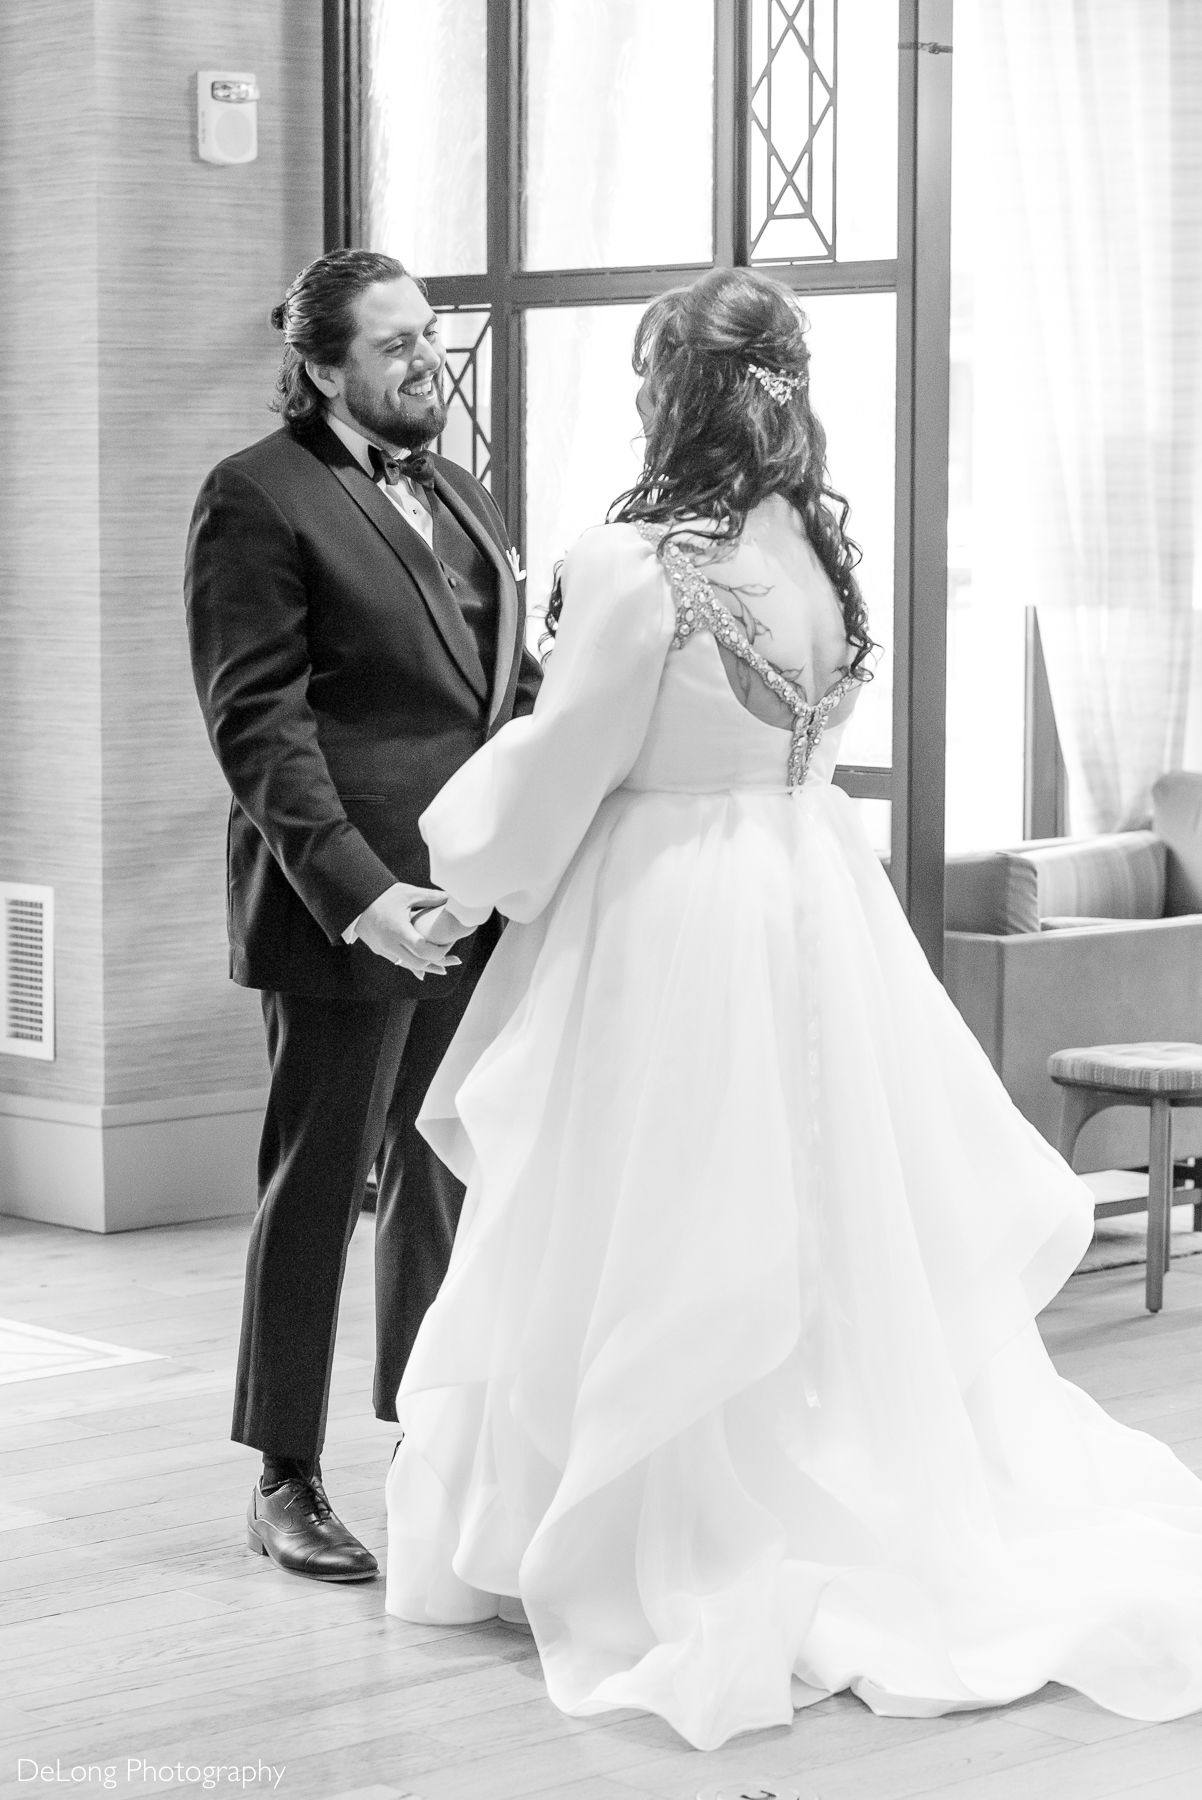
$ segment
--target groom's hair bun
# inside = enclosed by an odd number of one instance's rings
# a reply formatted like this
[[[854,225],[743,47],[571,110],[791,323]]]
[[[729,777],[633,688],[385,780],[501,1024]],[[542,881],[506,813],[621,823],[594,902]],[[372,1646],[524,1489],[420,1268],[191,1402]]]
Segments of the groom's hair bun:
[[[344,363],[356,330],[355,302],[366,289],[380,282],[393,281],[410,275],[401,262],[388,254],[361,249],[337,249],[319,257],[296,275],[283,300],[270,310],[271,326],[284,333],[285,343],[273,406],[293,428],[303,427],[321,416],[325,400],[306,373],[306,362],[336,367]]]

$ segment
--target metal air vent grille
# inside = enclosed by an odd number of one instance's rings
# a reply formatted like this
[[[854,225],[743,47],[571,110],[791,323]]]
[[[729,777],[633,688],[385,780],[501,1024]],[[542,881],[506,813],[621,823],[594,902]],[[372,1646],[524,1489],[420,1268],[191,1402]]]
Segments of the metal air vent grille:
[[[54,1057],[53,895],[52,888],[0,882],[0,1053],[50,1060]]]

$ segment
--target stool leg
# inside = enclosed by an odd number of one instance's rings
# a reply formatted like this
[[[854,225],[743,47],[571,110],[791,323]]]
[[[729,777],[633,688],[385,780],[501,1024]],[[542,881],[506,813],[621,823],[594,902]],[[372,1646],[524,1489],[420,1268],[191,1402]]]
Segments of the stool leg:
[[[1150,1122],[1149,1150],[1148,1236],[1146,1274],[1146,1306],[1150,1312],[1161,1310],[1168,1245],[1173,1171],[1171,1153],[1171,1106],[1166,1098],[1157,1096],[1152,1099]]]
[[[1176,1167],[1173,1156],[1172,1141],[1173,1136],[1172,1109],[1170,1104],[1169,1120],[1168,1173],[1165,1220],[1165,1273],[1169,1273],[1171,1266],[1171,1240],[1173,1201],[1176,1184]]]
[[[1063,1091],[1062,1115],[1057,1147],[1060,1154],[1071,1168],[1076,1141],[1085,1123],[1098,1112],[1121,1103],[1121,1099],[1112,1094],[1083,1088],[1065,1087]]]

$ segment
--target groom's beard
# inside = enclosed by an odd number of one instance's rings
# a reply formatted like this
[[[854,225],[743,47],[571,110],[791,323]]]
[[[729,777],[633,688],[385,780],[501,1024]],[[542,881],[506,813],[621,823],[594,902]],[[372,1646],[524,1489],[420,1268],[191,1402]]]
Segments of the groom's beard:
[[[440,435],[445,427],[448,413],[441,391],[441,370],[435,377],[434,391],[427,397],[419,398],[395,392],[382,394],[352,371],[344,391],[344,403],[356,425],[366,437],[401,450],[420,449]]]

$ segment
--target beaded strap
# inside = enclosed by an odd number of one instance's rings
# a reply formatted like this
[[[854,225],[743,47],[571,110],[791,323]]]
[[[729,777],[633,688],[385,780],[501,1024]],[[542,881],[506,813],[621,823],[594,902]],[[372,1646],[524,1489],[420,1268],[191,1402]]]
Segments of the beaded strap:
[[[699,630],[709,630],[718,642],[749,666],[794,715],[787,773],[790,788],[803,784],[831,713],[857,680],[851,673],[840,678],[818,702],[810,703],[800,689],[755,649],[715,593],[714,588],[675,541],[662,542],[669,527],[639,520],[635,526],[644,539],[657,548],[672,590],[676,615],[676,628],[671,648],[678,649]]]

